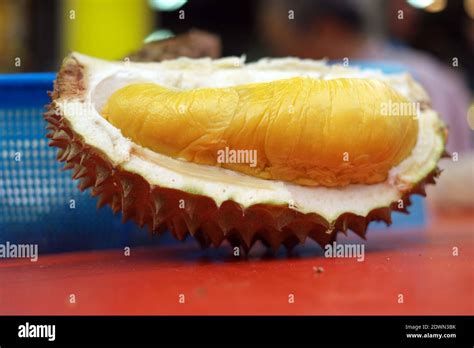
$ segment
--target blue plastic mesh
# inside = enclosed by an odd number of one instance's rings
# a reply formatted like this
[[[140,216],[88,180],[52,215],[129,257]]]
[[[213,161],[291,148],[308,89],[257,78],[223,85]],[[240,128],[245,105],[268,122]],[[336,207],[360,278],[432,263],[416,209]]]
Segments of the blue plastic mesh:
[[[96,206],[96,199],[90,197],[89,192],[80,192],[69,171],[62,171],[62,164],[56,160],[57,150],[48,146],[46,135],[46,123],[43,118],[44,106],[49,102],[46,91],[51,90],[54,74],[0,75],[0,142],[1,150],[0,173],[0,244],[9,241],[13,243],[37,243],[42,252],[62,251],[84,249],[97,249],[119,247],[141,244],[156,243],[158,238],[151,238],[145,229],[140,229],[130,222],[122,225],[120,216],[115,216],[108,207],[98,210]]]
[[[122,225],[120,216],[114,216],[110,208],[96,209],[96,199],[91,197],[88,191],[81,193],[77,187],[77,182],[72,180],[70,172],[61,171],[62,165],[56,161],[57,150],[49,147],[46,135],[46,123],[43,119],[44,105],[49,102],[46,91],[51,90],[55,74],[49,73],[0,75],[0,143],[1,147],[0,176],[0,243],[37,243],[42,252],[111,248],[142,244],[154,244],[158,242],[158,238],[151,238],[145,229],[140,229],[131,222]],[[394,226],[398,228],[409,227],[418,227],[424,224],[425,216],[422,202],[419,197],[414,197],[410,216],[393,215]],[[160,242],[170,242],[171,237],[160,238]],[[373,229],[379,229],[384,224],[374,223]],[[75,207],[71,208],[72,199]]]

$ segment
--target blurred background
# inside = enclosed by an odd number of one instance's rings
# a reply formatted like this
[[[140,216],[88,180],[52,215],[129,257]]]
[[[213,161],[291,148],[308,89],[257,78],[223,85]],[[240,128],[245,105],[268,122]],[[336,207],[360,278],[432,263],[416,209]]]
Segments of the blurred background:
[[[359,0],[245,0],[225,2],[214,0],[0,0],[0,72],[56,71],[63,57],[72,50],[107,59],[121,59],[128,56],[143,60],[154,60],[152,51],[136,55],[145,43],[187,33],[193,28],[208,32],[190,38],[206,48],[197,53],[182,52],[178,55],[211,56],[246,55],[249,61],[266,56],[296,56],[306,58],[340,60],[347,57],[353,60],[375,60],[403,66],[412,72],[428,91],[435,107],[449,123],[456,136],[450,139],[450,151],[472,148],[473,140],[466,126],[466,118],[474,87],[474,0],[389,0],[381,1]],[[166,59],[174,56],[160,55]]]
[[[48,251],[111,247],[149,241],[147,235],[130,224],[122,225],[109,209],[95,210],[95,200],[77,190],[68,173],[60,173],[54,150],[48,149],[42,117],[43,107],[48,101],[45,91],[50,90],[54,74],[30,75],[24,73],[57,71],[64,56],[73,51],[107,59],[160,60],[184,56],[190,57],[244,55],[251,61],[267,56],[293,56],[316,59],[326,58],[334,62],[379,68],[387,72],[409,71],[426,89],[436,109],[449,126],[450,132],[448,151],[460,161],[446,160],[442,168],[453,167],[429,196],[435,211],[472,209],[474,205],[474,139],[472,130],[474,126],[474,0],[242,0],[236,1],[194,0],[0,0],[0,134],[1,138],[0,189],[0,240],[23,239],[43,244]],[[425,224],[422,202],[415,199],[414,213],[400,220]],[[95,230],[118,231],[112,239],[88,238]],[[66,229],[75,230],[75,238],[61,232]],[[23,155],[21,162],[15,160],[17,152]],[[72,201],[80,209],[76,212],[71,207]],[[51,221],[64,221],[67,228]],[[36,231],[36,238],[31,240],[31,229]],[[95,221],[94,226],[88,226],[88,221]]]

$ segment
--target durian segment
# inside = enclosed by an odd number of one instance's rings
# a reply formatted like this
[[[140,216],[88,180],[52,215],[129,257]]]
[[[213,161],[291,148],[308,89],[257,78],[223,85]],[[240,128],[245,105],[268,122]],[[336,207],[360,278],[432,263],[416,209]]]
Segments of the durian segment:
[[[102,111],[102,115],[113,125],[134,142],[162,154],[200,164],[219,165],[229,169],[265,179],[281,180],[303,185],[332,187],[353,184],[372,184],[386,181],[389,170],[409,156],[416,143],[418,134],[418,116],[416,108],[408,108],[408,114],[391,114],[387,112],[388,105],[408,105],[409,101],[385,83],[377,79],[341,78],[327,80],[304,77],[295,77],[289,79],[241,85],[224,88],[202,88],[187,90],[170,89],[153,83],[131,84],[118,90],[109,98]],[[226,149],[245,155],[245,164],[222,161],[220,157]]]

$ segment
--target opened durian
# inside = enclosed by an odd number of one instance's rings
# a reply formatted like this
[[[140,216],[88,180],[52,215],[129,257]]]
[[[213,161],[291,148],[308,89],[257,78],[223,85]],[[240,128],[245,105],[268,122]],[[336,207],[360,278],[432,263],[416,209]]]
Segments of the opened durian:
[[[290,248],[310,237],[322,245],[334,241],[338,232],[351,230],[364,238],[369,221],[382,220],[389,224],[391,210],[407,212],[411,193],[424,194],[424,184],[433,182],[438,173],[437,164],[444,151],[447,132],[424,91],[408,74],[386,75],[376,71],[326,65],[324,61],[299,60],[294,58],[266,59],[247,64],[235,57],[214,60],[181,58],[159,63],[108,62],[74,53],[65,59],[56,81],[51,103],[45,117],[49,124],[51,145],[59,147],[58,160],[66,162],[66,168],[73,169],[73,178],[80,180],[80,190],[91,188],[92,195],[99,197],[98,206],[110,204],[114,212],[122,212],[123,220],[131,219],[157,233],[168,230],[181,241],[190,233],[204,246],[219,245],[225,240],[248,249],[258,240],[276,249],[283,244]]]

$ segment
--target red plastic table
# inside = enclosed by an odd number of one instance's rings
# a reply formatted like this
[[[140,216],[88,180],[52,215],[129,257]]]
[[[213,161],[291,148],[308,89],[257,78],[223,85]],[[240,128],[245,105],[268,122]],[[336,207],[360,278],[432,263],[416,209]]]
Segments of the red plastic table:
[[[261,257],[262,248],[254,250],[247,260],[233,257],[229,246],[215,250],[202,251],[193,242],[168,246],[132,248],[130,256],[125,256],[123,250],[99,251],[41,255],[36,263],[25,260],[3,260],[0,264],[0,314],[62,314],[66,315],[87,314],[161,314],[170,315],[193,314],[325,314],[336,315],[381,314],[474,314],[474,216],[465,215],[433,220],[430,226],[423,230],[402,231],[388,230],[368,234],[365,250],[365,260],[324,258],[322,249],[312,244],[298,251],[290,258],[283,254],[273,258]],[[339,242],[362,241],[352,234],[348,237],[340,236]],[[455,247],[460,251],[457,257],[452,254]],[[399,294],[403,295],[403,303],[399,303]],[[76,303],[70,301],[72,293]]]

